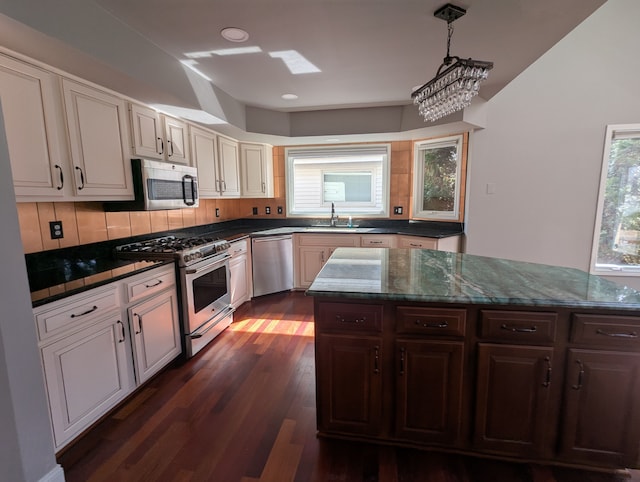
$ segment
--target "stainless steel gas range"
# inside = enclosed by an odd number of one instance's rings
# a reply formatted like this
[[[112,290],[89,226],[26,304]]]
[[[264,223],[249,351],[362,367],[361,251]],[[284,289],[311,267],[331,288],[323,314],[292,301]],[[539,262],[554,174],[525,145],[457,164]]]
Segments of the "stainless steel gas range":
[[[233,309],[230,302],[229,242],[206,236],[198,236],[183,238],[168,236],[135,243],[123,245],[116,248],[116,256],[123,258],[147,260],[172,259],[176,260],[180,289],[181,311],[181,325],[183,331],[185,354],[191,358],[233,322]]]

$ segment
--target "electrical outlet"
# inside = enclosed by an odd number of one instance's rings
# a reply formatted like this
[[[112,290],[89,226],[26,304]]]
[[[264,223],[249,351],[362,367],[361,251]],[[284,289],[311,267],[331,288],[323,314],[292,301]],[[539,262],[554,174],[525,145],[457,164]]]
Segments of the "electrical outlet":
[[[252,210],[253,215],[258,215],[258,209],[257,207],[253,207]]]
[[[51,221],[50,223],[49,221],[51,239],[59,239],[63,238],[63,233],[62,222],[60,221]]]
[[[283,212],[283,208],[282,206],[278,206],[277,209],[277,214],[282,214]]]
[[[394,213],[395,215],[399,215],[403,214],[403,207],[401,206],[398,206],[394,207]]]
[[[216,218],[220,217],[220,208],[216,207],[215,210],[215,216]]]
[[[269,206],[266,206],[265,209],[265,214],[269,215],[270,213],[271,215],[271,210]]]

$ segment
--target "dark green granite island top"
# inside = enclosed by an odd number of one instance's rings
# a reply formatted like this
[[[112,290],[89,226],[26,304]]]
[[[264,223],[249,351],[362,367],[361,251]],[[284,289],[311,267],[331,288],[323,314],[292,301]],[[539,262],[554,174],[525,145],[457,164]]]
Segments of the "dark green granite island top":
[[[594,308],[607,308],[619,310],[640,310],[640,292],[605,279],[576,269],[433,250],[375,248],[338,248],[323,267],[306,293],[312,296],[370,299],[493,305],[513,305],[551,307]]]

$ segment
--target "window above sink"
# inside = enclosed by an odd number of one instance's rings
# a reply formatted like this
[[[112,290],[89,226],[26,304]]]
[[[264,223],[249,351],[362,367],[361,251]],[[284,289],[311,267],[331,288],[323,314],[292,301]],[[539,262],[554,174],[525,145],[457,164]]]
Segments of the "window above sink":
[[[345,230],[348,217],[387,217],[389,213],[389,172],[390,144],[334,147],[320,147],[290,148],[286,149],[287,183],[287,216],[331,217],[332,203],[340,223],[345,224]]]

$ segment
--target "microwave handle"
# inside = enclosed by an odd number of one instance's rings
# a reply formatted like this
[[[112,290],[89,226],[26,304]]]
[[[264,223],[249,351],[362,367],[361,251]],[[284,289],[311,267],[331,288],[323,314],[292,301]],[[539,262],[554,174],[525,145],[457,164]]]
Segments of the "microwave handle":
[[[190,175],[183,175],[183,198],[185,205],[190,206],[195,204],[196,200],[196,185],[195,178]],[[191,192],[191,197],[187,200],[187,184],[189,184]]]

